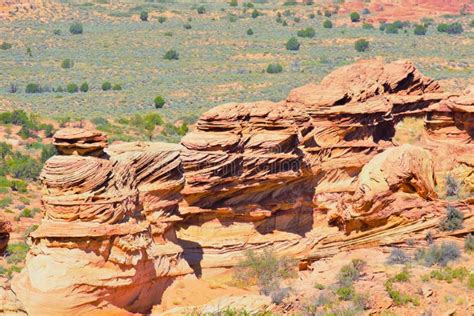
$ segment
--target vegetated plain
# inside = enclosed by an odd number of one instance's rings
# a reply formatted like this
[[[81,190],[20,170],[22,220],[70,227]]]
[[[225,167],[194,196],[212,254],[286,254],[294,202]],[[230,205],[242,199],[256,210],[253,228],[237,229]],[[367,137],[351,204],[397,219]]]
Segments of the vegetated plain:
[[[164,3],[132,1],[109,4],[105,1],[85,2],[63,0],[61,12],[51,15],[49,19],[17,19],[0,24],[1,41],[11,44],[11,48],[0,50],[0,111],[20,109],[57,119],[66,117],[92,119],[97,118],[116,119],[130,114],[156,111],[169,122],[182,121],[192,124],[203,111],[221,103],[250,101],[263,99],[280,100],[293,88],[311,81],[316,81],[335,68],[352,63],[361,58],[383,58],[388,61],[405,58],[414,61],[423,73],[436,79],[467,78],[473,76],[474,28],[470,27],[471,16],[447,16],[435,19],[423,36],[413,34],[416,22],[401,28],[397,34],[388,34],[375,25],[372,29],[362,22],[371,14],[361,14],[361,22],[352,23],[349,14],[335,14],[325,18],[321,5],[284,5],[271,2],[231,5],[227,3]],[[456,21],[462,24],[464,32],[456,35],[438,32],[436,27],[438,23]],[[359,38],[369,41],[369,48],[359,53],[353,46]],[[38,84],[46,93],[25,93],[26,87],[30,83]],[[296,37],[300,45],[298,50],[288,50],[285,46],[290,37]],[[310,27],[316,31],[313,37],[297,37],[298,31]],[[69,27],[75,22],[82,23],[83,34],[72,34]],[[162,96],[167,101],[164,107],[156,110],[153,101],[156,96]],[[270,73],[266,71],[269,64],[281,64],[282,72]],[[170,50],[176,50],[178,59],[165,59],[164,55]],[[120,88],[103,91],[102,86],[105,81]],[[325,20],[333,21],[333,28],[323,28]],[[83,93],[79,88],[86,81],[89,90]],[[140,20],[141,12],[148,12],[147,21]]]

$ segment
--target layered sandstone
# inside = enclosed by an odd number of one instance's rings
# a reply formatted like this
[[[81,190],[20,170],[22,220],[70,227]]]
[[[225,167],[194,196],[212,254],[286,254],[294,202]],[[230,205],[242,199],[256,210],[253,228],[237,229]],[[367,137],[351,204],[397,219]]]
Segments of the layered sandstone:
[[[184,180],[180,168],[179,147],[167,144],[132,143],[121,146],[112,146],[102,158],[93,157],[106,146],[100,137],[100,144],[82,141],[92,135],[96,141],[98,133],[75,130],[72,135],[67,135],[68,130],[58,131],[55,141],[61,154],[53,157],[46,162],[40,177],[44,188],[43,200],[44,218],[37,230],[31,234],[31,248],[24,269],[12,286],[29,314],[63,315],[67,313],[103,313],[126,314],[130,312],[146,313],[154,305],[160,302],[162,292],[176,277],[191,272],[181,257],[181,248],[173,242],[174,236],[173,226]]]
[[[459,97],[442,92],[437,82],[422,75],[411,62],[401,61],[387,64],[377,61],[363,61],[334,71],[318,84],[310,84],[292,91],[286,100],[279,102],[230,103],[216,107],[201,116],[194,131],[182,138],[181,145],[140,142],[107,146],[106,136],[99,132],[71,129],[58,132],[54,141],[60,154],[47,161],[42,172],[44,220],[31,237],[32,244],[25,268],[14,283],[14,289],[28,312],[52,314],[105,312],[123,314],[129,312],[149,312],[152,305],[158,303],[165,288],[177,277],[191,272],[188,263],[197,276],[206,268],[235,266],[247,250],[271,249],[278,255],[292,256],[305,263],[349,249],[402,242],[407,238],[423,238],[425,229],[433,230],[435,236],[445,236],[435,228],[449,203],[464,212],[466,221],[463,234],[474,230],[473,199],[449,202],[440,200],[435,192],[436,174],[445,168],[434,162],[436,142],[426,143],[426,148],[410,145],[400,146],[393,141],[396,124],[405,117],[427,117],[428,136],[438,128],[432,118],[437,108],[449,108],[451,118],[449,128],[455,132],[462,155],[453,155],[452,161],[471,169],[473,152],[468,143],[472,122],[470,93]],[[465,183],[472,183],[472,173],[467,173]]]

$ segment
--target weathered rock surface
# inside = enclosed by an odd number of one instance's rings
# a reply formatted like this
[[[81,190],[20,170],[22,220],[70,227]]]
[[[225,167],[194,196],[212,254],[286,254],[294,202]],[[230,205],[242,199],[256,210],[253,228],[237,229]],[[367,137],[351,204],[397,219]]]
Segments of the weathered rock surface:
[[[435,135],[438,128],[433,117],[441,107],[449,109],[450,125],[458,145],[452,160],[466,168],[464,182],[472,184],[473,149],[469,145],[472,126],[470,92],[463,96],[443,93],[436,82],[422,75],[412,63],[404,61],[387,64],[377,61],[362,61],[329,74],[320,84],[310,84],[292,91],[287,100],[276,103],[267,101],[219,106],[202,115],[194,131],[184,136],[180,145],[153,143],[135,143],[106,146],[106,135],[71,128],[57,133],[55,142],[60,154],[48,160],[41,175],[44,188],[44,221],[31,236],[32,245],[25,268],[12,286],[28,312],[55,314],[102,311],[121,314],[129,312],[149,312],[152,305],[158,303],[165,288],[178,277],[194,271],[198,277],[205,268],[235,266],[247,249],[260,250],[270,248],[277,254],[300,259],[303,267],[314,260],[356,248],[401,243],[407,238],[423,238],[425,229],[432,229],[435,237],[450,234],[436,231],[440,216],[449,203],[465,213],[463,234],[474,230],[473,198],[457,202],[441,201],[435,192],[437,168],[447,168],[434,162],[438,141],[426,141],[426,148],[410,145],[398,146],[393,140],[397,122],[406,117],[427,115],[427,135]]]
[[[3,254],[7,247],[10,235],[10,233],[12,230],[11,223],[4,218],[0,217],[0,254]]]
[[[106,146],[101,145],[104,138],[100,135],[100,146],[96,146],[96,134],[76,131],[69,137],[67,131],[59,131],[54,143],[59,144],[59,152],[74,154],[56,156],[47,161],[41,175],[44,191],[44,218],[37,230],[30,235],[32,244],[25,267],[13,283],[13,288],[30,315],[63,315],[67,313],[103,313],[126,314],[133,312],[146,313],[155,304],[159,303],[163,291],[174,279],[191,271],[181,256],[182,249],[172,241],[175,237],[173,227],[184,181],[180,168],[179,147],[174,145],[138,143],[110,147],[104,158],[77,155],[86,147],[86,153],[96,154]],[[84,142],[84,137],[92,134],[95,142]],[[66,138],[69,146],[63,145]],[[84,147],[84,143],[93,145]]]

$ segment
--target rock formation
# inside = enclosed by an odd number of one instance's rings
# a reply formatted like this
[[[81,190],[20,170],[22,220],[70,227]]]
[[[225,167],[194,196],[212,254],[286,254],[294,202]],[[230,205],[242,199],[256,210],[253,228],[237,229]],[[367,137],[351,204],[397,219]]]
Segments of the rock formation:
[[[29,314],[63,315],[72,312],[126,314],[130,312],[148,312],[154,304],[159,303],[162,292],[175,277],[191,272],[186,262],[181,259],[181,248],[173,242],[174,236],[173,225],[184,180],[180,169],[179,146],[167,144],[135,143],[112,147],[101,155],[99,149],[105,148],[104,137],[99,131],[89,133],[79,130],[70,129],[56,133],[55,141],[61,154],[47,161],[40,177],[44,187],[43,203],[44,207],[44,218],[37,230],[30,235],[32,244],[25,267],[13,284],[13,288]],[[65,145],[64,139],[68,139],[69,146]]]
[[[11,223],[5,219],[1,217],[0,218],[0,254],[3,254],[7,247],[10,235],[11,229],[12,231],[11,224]]]
[[[426,148],[410,145],[399,146],[393,140],[396,124],[405,117],[427,117],[427,135],[437,135],[440,125],[436,117],[441,114],[463,149],[452,160],[466,168],[465,182],[472,184],[473,148],[468,145],[472,132],[471,93],[461,96],[442,92],[437,82],[422,75],[411,62],[401,61],[387,64],[377,61],[363,61],[334,71],[318,84],[310,84],[292,91],[286,100],[279,102],[232,103],[216,107],[201,116],[194,131],[184,136],[180,145],[157,143],[134,143],[106,146],[106,136],[99,132],[70,129],[57,132],[54,141],[60,154],[48,160],[42,172],[44,220],[31,237],[32,244],[25,268],[13,284],[13,288],[29,313],[63,314],[70,312],[149,312],[152,305],[158,303],[164,289],[177,277],[193,272],[198,275],[206,268],[235,266],[247,249],[259,250],[271,248],[275,253],[300,259],[303,265],[321,257],[333,255],[343,249],[403,242],[407,238],[422,238],[422,230],[435,228],[449,203],[465,213],[465,232],[474,231],[473,198],[458,202],[441,201],[435,192],[436,174],[441,167],[433,161],[437,142],[426,142]]]

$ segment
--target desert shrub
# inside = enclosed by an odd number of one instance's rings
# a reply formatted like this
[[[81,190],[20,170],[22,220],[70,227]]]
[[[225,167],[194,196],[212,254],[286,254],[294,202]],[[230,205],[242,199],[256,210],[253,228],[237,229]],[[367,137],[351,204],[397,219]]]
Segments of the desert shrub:
[[[148,12],[146,11],[141,11],[140,14],[140,20],[146,22],[144,21],[148,21]]]
[[[5,208],[9,206],[12,202],[12,198],[9,196],[7,196],[0,199],[0,208]]]
[[[368,30],[374,29],[374,26],[372,24],[364,22],[362,25],[362,28]]]
[[[34,213],[31,209],[27,208],[24,208],[15,218],[15,220],[18,221],[21,219],[19,218],[30,218],[34,217]]]
[[[3,50],[7,50],[12,48],[12,44],[10,43],[4,42],[0,45],[0,49]]]
[[[249,8],[253,8],[254,6],[255,5],[251,2],[244,2],[243,5],[244,7]]]
[[[337,294],[339,298],[345,301],[351,300],[355,294],[355,291],[353,287],[351,286],[341,286],[343,287],[339,287],[336,291],[336,295]]]
[[[300,30],[297,31],[297,36],[305,38],[312,38],[314,37],[316,33],[314,29],[311,27],[307,27],[307,28]]]
[[[314,19],[315,18],[315,14],[313,13],[311,13],[307,16],[311,19]]]
[[[249,28],[246,33],[248,34],[246,35],[253,35],[254,33],[252,29],[250,28]]]
[[[420,36],[426,35],[427,31],[427,28],[423,25],[417,24],[414,29],[414,34]]]
[[[231,7],[237,7],[238,5],[238,1],[236,0],[231,0],[229,4]]]
[[[293,21],[296,23],[299,23],[301,21],[300,17],[294,17]]]
[[[155,109],[156,108],[162,108],[164,106],[165,102],[164,98],[161,96],[156,96],[154,100]]]
[[[54,31],[53,29],[53,34],[56,35],[61,35],[61,30],[57,29],[55,29]]]
[[[271,294],[272,303],[279,305],[280,304],[284,301],[283,300],[289,296],[290,288],[282,288],[277,290],[276,290],[273,292]]]
[[[29,228],[27,228],[23,234],[23,238],[26,238],[40,226],[36,224],[31,225]]]
[[[251,14],[252,18],[256,18],[261,15],[259,11],[256,9],[254,9]]]
[[[164,59],[171,60],[178,60],[179,58],[179,54],[176,50],[172,49],[166,52],[164,56]]]
[[[360,14],[356,12],[352,12],[350,15],[351,22],[359,22],[360,20]]]
[[[438,24],[437,29],[438,32],[452,34],[459,34],[463,32],[463,28],[461,24],[459,22],[455,22],[455,23],[448,24],[446,23],[442,23]]]
[[[112,87],[112,90],[117,91],[118,91],[122,90],[122,86],[121,85],[116,83],[116,85],[115,83]]]
[[[0,160],[2,160],[6,158],[9,155],[13,153],[12,149],[12,145],[9,144],[4,142],[0,142]]]
[[[26,255],[29,249],[28,245],[26,243],[18,242],[17,243],[13,243],[8,245],[7,250],[7,255],[6,259],[7,263],[12,264],[16,264],[24,261],[26,257]]]
[[[40,85],[35,83],[28,83],[25,89],[25,93],[41,93],[42,91],[42,89]]]
[[[75,93],[79,91],[79,88],[77,84],[73,83],[69,83],[66,88],[66,91],[69,93]]]
[[[363,39],[360,39],[356,41],[354,45],[355,50],[359,52],[363,52],[367,50],[368,50],[369,46],[369,42],[367,40]]]
[[[339,272],[337,277],[338,279],[338,284],[342,286],[343,287],[347,287],[352,285],[352,283],[360,278],[362,270],[366,264],[365,261],[358,259],[354,259],[348,264],[343,266]]]
[[[287,41],[286,46],[285,44],[287,50],[294,51],[295,51],[299,50],[300,46],[300,44],[297,39],[298,38],[292,37]]]
[[[71,24],[69,29],[70,33],[75,35],[82,34],[83,32],[83,27],[81,23],[79,22],[75,22]]]
[[[364,8],[361,13],[365,15],[370,14],[370,10],[368,8]]]
[[[393,278],[394,281],[397,282],[408,282],[410,278],[410,274],[408,269],[405,267],[402,271],[396,274]]]
[[[472,234],[468,234],[465,239],[464,244],[464,248],[466,252],[473,252],[474,250],[474,235]]]
[[[50,144],[46,144],[42,146],[42,147],[40,159],[41,163],[43,163],[44,164],[48,159],[57,154],[57,151],[54,145]]]
[[[450,174],[446,176],[446,196],[449,197],[455,197],[459,195],[460,184],[458,180]]]
[[[399,29],[395,24],[391,23],[392,24],[386,24],[384,28],[385,32],[385,33],[390,34],[398,34],[399,30]]]
[[[467,269],[463,267],[456,268],[446,267],[444,268],[432,271],[430,275],[431,278],[434,279],[442,281],[446,281],[450,283],[455,279],[462,281],[467,277],[469,273]]]
[[[24,155],[16,151],[14,154],[8,157],[5,161],[5,167],[9,174],[16,178],[21,179],[35,179],[39,174],[41,167],[39,163],[30,156]]]
[[[385,289],[389,295],[389,296],[393,301],[395,305],[405,305],[411,303],[416,306],[419,305],[419,301],[417,297],[411,296],[401,292],[395,289],[393,284],[397,282],[408,282],[410,277],[409,271],[405,267],[401,272],[397,274],[393,277],[388,279],[384,284],[385,285]]]
[[[323,23],[323,27],[326,28],[328,28],[329,29],[333,27],[333,25],[331,21],[329,20],[325,20]]]
[[[279,289],[280,280],[294,276],[293,263],[291,260],[282,257],[280,258],[276,257],[271,251],[265,250],[258,254],[251,250],[247,250],[245,257],[237,266],[235,276],[236,280],[248,284],[254,282],[258,285],[261,293],[268,295]]]
[[[206,9],[205,7],[201,5],[202,6],[197,7],[197,12],[198,14],[202,14],[206,13]]]
[[[158,17],[158,21],[160,24],[164,24],[162,23],[166,22],[167,18],[163,16],[159,16],[161,17]]]
[[[69,59],[64,59],[61,63],[61,68],[66,69],[68,69],[73,68],[74,64],[73,60]]]
[[[460,252],[459,248],[455,243],[451,242],[443,242],[440,247],[436,245],[432,245],[427,249],[418,249],[415,255],[415,259],[420,262],[426,266],[432,266],[436,264],[442,266],[446,266],[450,261],[454,261],[460,257]]]
[[[387,260],[387,263],[392,265],[395,264],[405,264],[409,262],[411,260],[410,259],[409,255],[405,253],[402,249],[398,248],[393,248]]]
[[[186,23],[182,26],[186,29],[191,29],[192,28],[191,24],[187,23]]]
[[[283,21],[282,24],[282,26],[288,26],[288,25],[287,21]]]
[[[441,219],[439,226],[441,230],[446,231],[452,231],[463,228],[464,214],[456,208],[450,205],[449,204],[445,211],[447,212],[445,217]]]
[[[332,12],[328,10],[325,10],[324,12],[324,16],[327,17],[331,17],[332,16]]]
[[[266,72],[271,74],[280,73],[283,71],[283,67],[278,63],[274,64],[269,64],[267,67]]]
[[[473,289],[474,289],[474,273],[470,273],[468,279],[467,283],[468,287],[468,288]]]
[[[87,82],[83,82],[80,87],[80,91],[83,92],[88,92],[89,88],[89,86]]]
[[[107,81],[103,83],[102,86],[101,85],[103,91],[107,91],[111,89],[112,88],[112,84],[109,82]]]

